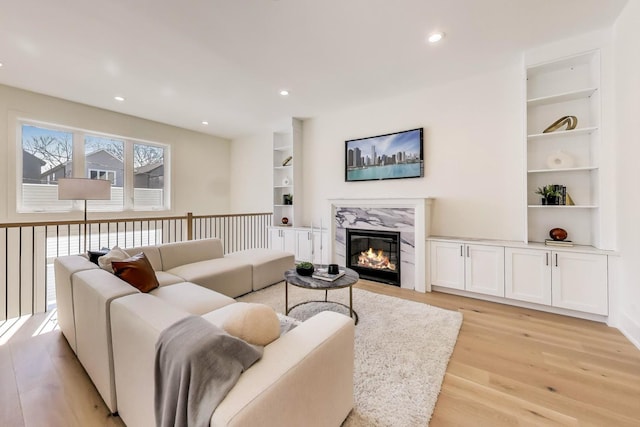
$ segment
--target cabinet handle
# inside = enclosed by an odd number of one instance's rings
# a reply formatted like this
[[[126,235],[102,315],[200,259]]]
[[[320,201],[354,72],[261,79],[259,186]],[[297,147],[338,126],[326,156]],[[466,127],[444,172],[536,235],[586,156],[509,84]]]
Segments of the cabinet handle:
[[[545,256],[546,256],[545,265],[548,266],[549,264],[549,253],[546,253]]]
[[[468,245],[466,249],[467,255],[468,259],[470,256],[469,250],[469,246]]]
[[[463,245],[460,245],[460,255],[461,257],[465,256],[463,254]]]
[[[555,267],[558,267],[558,255],[556,252],[555,257]]]

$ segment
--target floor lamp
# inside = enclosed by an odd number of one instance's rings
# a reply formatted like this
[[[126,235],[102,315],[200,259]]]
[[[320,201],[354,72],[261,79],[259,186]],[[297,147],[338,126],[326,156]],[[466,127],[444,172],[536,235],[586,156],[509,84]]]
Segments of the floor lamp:
[[[111,182],[107,180],[83,178],[60,178],[58,181],[58,200],[84,200],[84,250],[87,251],[87,200],[111,200]]]

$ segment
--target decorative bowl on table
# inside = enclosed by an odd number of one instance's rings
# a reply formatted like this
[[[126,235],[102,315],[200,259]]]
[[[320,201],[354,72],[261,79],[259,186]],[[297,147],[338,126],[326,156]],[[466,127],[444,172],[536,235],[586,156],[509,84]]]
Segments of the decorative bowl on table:
[[[313,264],[308,262],[301,262],[296,265],[296,273],[302,276],[311,276],[313,273],[315,269]]]

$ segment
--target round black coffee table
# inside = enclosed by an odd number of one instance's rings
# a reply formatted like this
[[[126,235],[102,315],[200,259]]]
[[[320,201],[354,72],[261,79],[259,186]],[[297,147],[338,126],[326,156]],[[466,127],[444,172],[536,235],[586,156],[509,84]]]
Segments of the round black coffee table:
[[[357,272],[348,268],[340,267],[340,272],[344,272],[344,275],[332,281],[323,280],[309,276],[303,276],[298,274],[295,268],[287,270],[284,275],[285,283],[285,314],[288,315],[291,310],[301,305],[305,304],[323,302],[328,302],[339,305],[349,309],[350,316],[353,318],[356,325],[358,322],[358,315],[353,309],[353,297],[352,286],[359,281],[359,276]],[[307,289],[325,290],[325,297],[324,301],[308,301],[297,304],[290,308],[288,305],[288,284]],[[336,302],[327,300],[328,290],[345,288],[349,287],[349,306]],[[326,266],[316,266],[316,269],[324,268],[326,272]]]

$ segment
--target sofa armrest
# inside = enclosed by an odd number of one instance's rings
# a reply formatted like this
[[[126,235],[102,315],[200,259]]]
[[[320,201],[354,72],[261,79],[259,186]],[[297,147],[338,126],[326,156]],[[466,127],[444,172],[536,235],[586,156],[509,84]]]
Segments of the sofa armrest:
[[[57,312],[57,320],[60,328],[67,340],[74,353],[77,353],[76,338],[76,332],[74,318],[73,296],[72,291],[72,283],[74,274],[80,271],[98,269],[99,267],[82,256],[77,255],[59,257],[54,260],[55,284]]]
[[[322,312],[304,322],[266,347],[262,359],[241,375],[239,381],[215,410],[211,422],[211,427],[256,425],[265,426],[339,426],[353,407],[354,341],[354,321],[343,315],[331,312]]]
[[[91,270],[75,273],[73,284],[73,296],[75,311],[75,315],[77,350],[77,356],[105,402],[112,412],[117,411],[113,368],[113,358],[111,334],[110,305],[113,300],[126,295],[139,293],[139,291],[109,272],[102,270]]]

